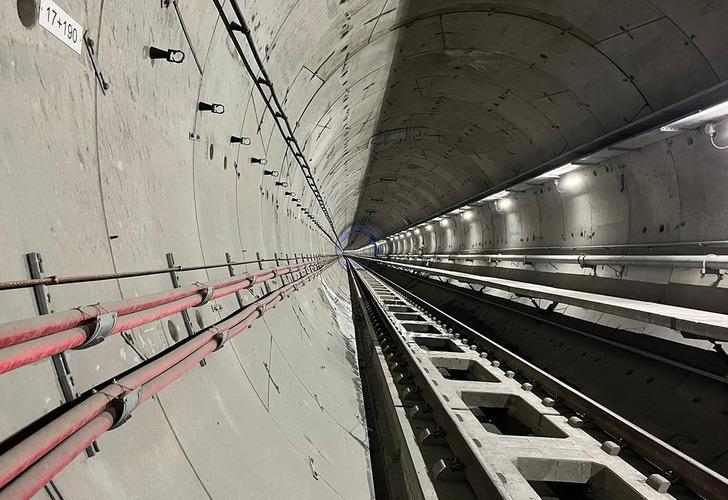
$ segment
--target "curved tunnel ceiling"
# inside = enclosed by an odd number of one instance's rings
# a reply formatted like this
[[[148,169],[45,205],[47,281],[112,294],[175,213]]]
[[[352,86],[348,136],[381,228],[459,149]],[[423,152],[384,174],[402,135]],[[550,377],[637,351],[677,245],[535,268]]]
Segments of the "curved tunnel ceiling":
[[[317,86],[310,101],[288,96],[305,134],[306,150],[339,233],[351,226],[362,232],[348,243],[353,249],[366,243],[367,233],[380,238],[493,187],[581,145],[720,83],[728,74],[728,63],[719,51],[728,37],[721,25],[728,7],[708,2],[654,1],[581,1],[443,2],[420,1],[344,3],[339,16],[317,46],[321,48],[303,67],[316,67],[305,76],[310,85],[290,86],[291,92],[303,92]]]

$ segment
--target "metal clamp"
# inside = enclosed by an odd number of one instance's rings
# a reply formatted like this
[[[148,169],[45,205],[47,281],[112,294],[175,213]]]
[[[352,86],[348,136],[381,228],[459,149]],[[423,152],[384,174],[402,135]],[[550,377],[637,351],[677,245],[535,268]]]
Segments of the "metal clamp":
[[[584,269],[588,269],[592,270],[594,276],[597,276],[597,266],[593,264],[589,264],[586,262],[587,254],[582,254],[578,256],[577,257],[577,262],[583,270]]]
[[[710,254],[703,257],[702,265],[700,271],[700,277],[703,278],[708,274],[717,275],[719,282],[723,278],[723,274],[720,269],[708,267],[707,260],[712,257],[716,257],[716,254]]]
[[[132,412],[138,407],[141,401],[142,391],[142,386],[130,391],[123,396],[112,401],[111,405],[116,409],[117,413],[114,423],[109,429],[116,429],[128,421],[131,417]]]
[[[223,348],[225,344],[229,338],[229,330],[221,330],[213,326],[210,330],[213,334],[213,338],[219,341],[217,348],[212,352],[215,352]]]
[[[200,307],[207,304],[212,298],[214,293],[214,288],[213,286],[209,284],[205,284],[200,282],[196,282],[195,284],[202,287],[206,287],[205,294],[201,303],[194,307]]]
[[[110,86],[108,82],[105,78],[104,73],[98,58],[94,41],[88,35],[88,30],[83,35],[83,37],[92,65],[97,81],[103,94],[105,95]]]
[[[93,332],[84,343],[76,347],[75,350],[83,350],[101,343],[113,330],[117,321],[117,312],[111,312],[109,313],[103,314],[96,317],[95,327]]]

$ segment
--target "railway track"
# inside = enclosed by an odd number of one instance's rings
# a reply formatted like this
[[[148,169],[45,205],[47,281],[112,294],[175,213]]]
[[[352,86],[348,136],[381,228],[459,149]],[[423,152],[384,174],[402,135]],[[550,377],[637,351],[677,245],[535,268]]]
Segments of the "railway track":
[[[603,499],[728,498],[728,480],[523,359],[507,349],[373,271],[351,265],[355,280],[354,295],[366,312],[370,341],[370,362],[379,368],[389,390],[389,402],[394,408],[389,424],[407,442],[404,469],[409,469],[407,488],[413,498],[599,498]]]

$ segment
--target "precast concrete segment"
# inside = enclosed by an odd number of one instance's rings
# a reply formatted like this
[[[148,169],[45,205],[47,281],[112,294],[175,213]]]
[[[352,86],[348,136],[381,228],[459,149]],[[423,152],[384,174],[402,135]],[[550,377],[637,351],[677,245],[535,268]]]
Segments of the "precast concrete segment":
[[[276,94],[272,80],[267,72],[258,52],[249,28],[237,1],[233,0],[229,2],[235,14],[237,22],[229,20],[219,0],[213,0],[228,33],[247,71],[274,118],[276,125],[295,160],[299,164],[310,189],[329,224],[331,233],[323,229],[315,218],[307,213],[309,217],[314,223],[331,241],[335,246],[339,246],[335,239],[336,231],[332,220],[301,147],[296,139],[294,132]],[[252,53],[257,67],[257,71],[252,68],[236,36],[238,32],[243,34]],[[268,89],[266,93],[263,89],[264,85]]]
[[[20,367],[66,350],[83,346],[94,334],[94,322],[103,316],[112,313],[117,314],[113,326],[105,335],[119,333],[161,319],[202,304],[210,300],[230,295],[259,283],[300,270],[308,271],[312,268],[319,268],[325,263],[317,262],[269,269],[253,275],[247,275],[230,280],[205,284],[180,292],[176,290],[131,300],[131,306],[126,300],[111,304],[100,304],[15,322],[0,328],[0,374]],[[209,296],[201,295],[202,292],[209,293]]]
[[[0,498],[30,497],[77,455],[82,450],[99,435],[79,438],[76,434],[115,402],[141,387],[138,404],[143,403],[182,375],[196,366],[201,360],[220,348],[230,339],[247,329],[268,310],[275,308],[278,303],[319,275],[324,269],[319,269],[279,289],[267,296],[247,306],[232,316],[216,324],[170,349],[149,363],[144,364],[118,380],[102,388],[0,456],[0,489],[5,486],[25,471],[17,486],[14,481],[6,489],[0,490]],[[51,460],[54,466],[50,468],[40,459],[52,453],[58,447],[64,448],[60,456]],[[68,439],[84,441],[82,447],[65,445]]]
[[[364,260],[375,261],[396,268],[412,272],[452,279],[467,283],[504,290],[522,296],[549,300],[558,303],[563,303],[663,326],[709,339],[728,341],[728,315],[706,311],[598,294],[539,285],[505,279],[485,277],[467,273],[437,269],[429,267],[364,258]]]
[[[520,499],[539,498],[531,483],[544,482],[588,484],[607,498],[634,499],[654,499],[675,498],[665,492],[656,476],[647,477],[619,457],[619,446],[609,441],[599,442],[553,408],[552,401],[538,397],[531,391],[534,386],[516,381],[512,372],[499,369],[499,363],[488,360],[416,305],[368,271],[360,271],[359,275],[386,315],[389,322],[415,357],[418,369],[438,392],[438,401],[454,414],[459,423],[456,427],[477,450],[501,498]],[[479,406],[507,409],[533,428],[535,435],[502,435],[496,427],[484,425],[476,416]],[[478,371],[477,381],[463,382],[443,377],[448,369],[458,371]],[[419,322],[397,317],[403,307],[420,316]]]

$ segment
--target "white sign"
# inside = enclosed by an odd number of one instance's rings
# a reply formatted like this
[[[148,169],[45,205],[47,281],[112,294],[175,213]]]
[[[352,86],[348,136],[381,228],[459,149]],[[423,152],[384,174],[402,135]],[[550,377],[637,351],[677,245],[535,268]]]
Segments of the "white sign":
[[[39,19],[39,24],[72,49],[79,54],[81,54],[83,39],[83,30],[82,26],[68,15],[64,10],[59,7],[51,0],[41,0],[40,4]]]

